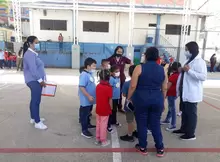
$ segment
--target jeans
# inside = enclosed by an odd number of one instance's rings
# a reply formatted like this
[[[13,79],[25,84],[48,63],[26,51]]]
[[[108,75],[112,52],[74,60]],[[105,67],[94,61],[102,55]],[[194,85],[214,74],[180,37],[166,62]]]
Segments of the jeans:
[[[0,62],[0,68],[3,69],[4,59],[1,59]]]
[[[110,125],[117,124],[117,112],[119,104],[119,99],[113,99],[113,104],[112,105],[113,109],[112,107],[112,113],[109,118],[108,124],[108,128],[109,128],[112,126]]]
[[[88,131],[88,126],[90,122],[89,116],[90,118],[91,110],[93,105],[89,106],[80,106],[80,121],[82,128],[82,132],[84,132]]]
[[[175,127],[176,125],[176,107],[175,103],[176,97],[172,96],[168,96],[167,98],[168,102],[168,110],[169,108],[166,119],[164,120],[166,121],[170,121],[171,118],[171,126]]]
[[[37,123],[41,122],[40,121],[40,106],[41,98],[42,88],[39,82],[37,81],[32,81],[28,83],[27,82],[27,86],[30,88],[31,92],[30,110],[30,113],[31,119],[34,119],[36,124]]]
[[[181,128],[180,128],[185,134],[186,135],[191,137],[195,135],[195,132],[197,124],[197,103],[183,102],[182,103],[182,117]]]
[[[107,128],[109,116],[99,116],[97,113],[96,116],[96,138],[98,141],[105,142],[107,138]]]

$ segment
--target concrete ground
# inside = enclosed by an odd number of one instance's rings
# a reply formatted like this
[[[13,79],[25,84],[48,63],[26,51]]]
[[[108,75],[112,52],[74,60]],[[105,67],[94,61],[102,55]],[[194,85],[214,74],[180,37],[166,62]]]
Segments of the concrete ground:
[[[112,142],[107,148],[102,148],[94,144],[96,138],[90,139],[85,139],[80,134],[80,126],[78,123],[78,117],[79,101],[77,93],[78,75],[78,71],[63,69],[47,69],[48,80],[58,84],[57,92],[55,97],[43,97],[41,105],[41,116],[45,118],[49,129],[45,131],[36,130],[29,122],[29,106],[30,94],[29,89],[25,86],[22,73],[11,70],[0,70],[0,162],[91,162],[142,162],[146,161],[151,162],[216,162],[220,162],[220,92],[219,90],[220,86],[219,82],[220,78],[220,74],[209,74],[209,78],[204,84],[204,102],[199,104],[198,117],[197,140],[189,142],[180,141],[177,136],[165,131],[166,126],[162,126],[164,141],[167,153],[164,158],[157,158],[152,149],[155,146],[152,138],[149,134],[149,143],[148,147],[150,152],[148,156],[142,156],[133,149],[137,141],[133,143],[123,142],[119,140],[119,136],[126,133],[126,125],[125,116],[121,114],[118,115],[119,120],[122,124],[121,128],[115,128],[115,133],[108,135]],[[95,124],[95,112],[92,119]],[[178,127],[180,122],[180,118],[178,118]],[[91,131],[95,134],[95,130]]]

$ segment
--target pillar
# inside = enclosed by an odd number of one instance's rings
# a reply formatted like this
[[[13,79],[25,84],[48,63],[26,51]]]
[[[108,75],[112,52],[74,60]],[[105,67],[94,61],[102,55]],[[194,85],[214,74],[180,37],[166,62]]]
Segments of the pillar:
[[[157,14],[157,23],[156,27],[155,40],[155,44],[156,46],[160,45],[160,29],[161,15],[159,14]]]

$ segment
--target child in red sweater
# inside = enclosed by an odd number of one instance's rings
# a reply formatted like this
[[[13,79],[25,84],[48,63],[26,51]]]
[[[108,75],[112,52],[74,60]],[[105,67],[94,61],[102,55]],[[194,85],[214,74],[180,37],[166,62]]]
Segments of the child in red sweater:
[[[113,91],[111,86],[109,83],[110,75],[110,71],[106,70],[101,70],[99,74],[100,82],[97,86],[96,89],[96,144],[101,144],[103,147],[109,145],[111,141],[107,140],[107,128],[109,117],[112,112],[112,93]]]

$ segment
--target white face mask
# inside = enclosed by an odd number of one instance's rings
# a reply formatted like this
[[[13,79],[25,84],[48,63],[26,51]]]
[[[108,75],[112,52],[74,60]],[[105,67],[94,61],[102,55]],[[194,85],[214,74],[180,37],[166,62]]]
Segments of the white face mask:
[[[107,69],[110,69],[111,67],[110,63],[109,65],[108,63]]]
[[[192,55],[189,51],[185,51],[185,53],[184,53],[187,58],[191,58],[192,56]]]
[[[114,74],[116,75],[114,76],[119,77],[120,76],[120,72],[118,72]]]
[[[91,69],[90,71],[91,73],[95,73],[95,69]]]

